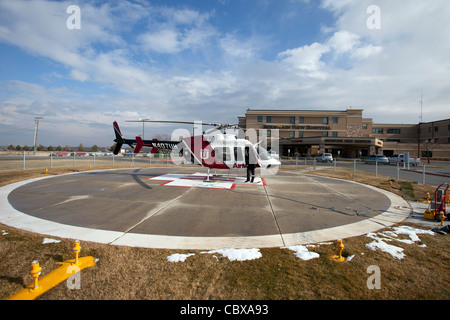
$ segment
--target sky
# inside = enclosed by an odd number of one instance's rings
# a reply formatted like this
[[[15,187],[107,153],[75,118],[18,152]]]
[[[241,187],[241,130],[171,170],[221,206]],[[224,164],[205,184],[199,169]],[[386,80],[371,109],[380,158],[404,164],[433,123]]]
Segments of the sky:
[[[247,109],[342,110],[349,108],[362,108],[364,118],[372,118],[375,123],[418,123],[450,118],[450,26],[448,22],[450,7],[448,0],[423,1],[419,0],[229,0],[152,1],[142,0],[94,1],[0,0],[0,145],[34,145],[35,117],[40,116],[38,144],[56,145],[112,146],[114,137],[112,122],[118,121],[125,136],[131,138],[142,133],[142,124],[124,121],[140,119],[237,123]],[[145,138],[164,133],[169,134],[176,128],[164,124],[146,123]]]

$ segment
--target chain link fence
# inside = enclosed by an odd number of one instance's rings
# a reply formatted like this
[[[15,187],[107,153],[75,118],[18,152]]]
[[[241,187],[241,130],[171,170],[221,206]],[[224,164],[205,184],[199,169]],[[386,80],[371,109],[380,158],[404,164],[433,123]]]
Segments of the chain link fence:
[[[168,166],[171,164],[170,155],[164,154],[134,154],[116,155],[108,153],[104,154],[83,152],[18,152],[5,152],[0,155],[0,171],[10,170],[11,171],[17,170],[40,169],[67,168],[90,168],[110,166],[115,167],[132,166],[137,165],[142,166],[151,165]]]

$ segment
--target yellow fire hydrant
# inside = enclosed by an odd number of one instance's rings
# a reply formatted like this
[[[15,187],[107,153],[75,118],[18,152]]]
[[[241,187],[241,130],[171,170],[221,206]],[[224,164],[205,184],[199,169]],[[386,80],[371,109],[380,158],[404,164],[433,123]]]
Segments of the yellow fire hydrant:
[[[38,290],[39,288],[38,279],[41,273],[42,268],[39,266],[39,262],[36,260],[32,262],[31,266],[32,268],[30,272],[31,276],[34,280],[34,285],[32,290]]]
[[[440,226],[444,226],[444,222],[443,224],[445,217],[444,212],[442,211],[440,211],[439,216],[440,214],[440,219],[441,223]]]
[[[79,260],[78,256],[80,251],[81,251],[81,247],[80,242],[79,240],[76,240],[75,243],[73,250],[75,254],[75,264],[79,264],[80,263]]]
[[[341,261],[345,261],[346,259],[342,256],[342,252],[344,248],[344,246],[342,240],[338,239],[340,240],[337,240],[337,246],[339,251],[339,255],[336,255],[332,257],[334,260]]]

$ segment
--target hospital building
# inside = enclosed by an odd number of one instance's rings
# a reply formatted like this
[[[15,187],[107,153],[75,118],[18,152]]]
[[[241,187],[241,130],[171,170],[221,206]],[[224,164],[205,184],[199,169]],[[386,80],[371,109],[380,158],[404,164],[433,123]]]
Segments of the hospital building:
[[[363,117],[363,109],[354,109],[350,108],[345,110],[281,110],[247,109],[244,116],[238,116],[239,127],[246,129],[255,129],[257,133],[267,135],[268,141],[267,145],[270,150],[272,143],[277,138],[279,147],[279,151],[282,156],[313,156],[325,152],[332,153],[334,157],[355,158],[367,156],[371,154],[383,154],[387,156],[409,152],[411,157],[415,157],[419,154],[421,158],[430,158],[436,160],[450,160],[450,119],[414,124],[382,124],[374,123],[372,119]]]

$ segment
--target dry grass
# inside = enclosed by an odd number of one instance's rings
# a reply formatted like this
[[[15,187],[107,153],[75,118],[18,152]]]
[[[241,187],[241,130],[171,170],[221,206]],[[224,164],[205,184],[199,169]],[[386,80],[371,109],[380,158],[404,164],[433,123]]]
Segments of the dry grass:
[[[133,300],[149,299],[164,300],[206,299],[219,300],[231,299],[276,300],[318,299],[323,300],[346,299],[357,300],[390,299],[449,299],[450,267],[450,236],[432,235],[420,235],[421,243],[410,244],[394,243],[404,248],[406,256],[403,260],[397,260],[386,253],[370,250],[364,246],[373,240],[364,236],[344,239],[344,256],[356,255],[350,262],[336,262],[330,258],[338,251],[334,245],[325,244],[309,249],[320,254],[319,258],[307,261],[297,258],[291,250],[280,248],[261,249],[262,258],[249,261],[231,261],[217,254],[213,255],[194,251],[152,249],[122,247],[83,242],[81,256],[93,256],[100,259],[97,266],[81,271],[81,290],[71,290],[63,283],[38,298],[44,300],[73,300],[94,299]],[[58,263],[72,258],[73,239],[61,239],[60,243],[42,245],[44,236],[0,225],[9,234],[0,236],[0,298],[5,299],[33,282],[29,274],[31,261],[39,260],[44,275],[58,267]],[[42,176],[42,170],[0,173],[0,185],[23,179]],[[366,269],[371,265],[378,265],[381,271],[381,290],[368,289],[366,283],[369,276]],[[172,253],[196,253],[184,262],[172,263],[165,259]],[[390,190],[388,179],[377,181],[371,178],[366,181]],[[419,185],[413,185],[415,193],[419,196],[427,193]],[[392,191],[402,194],[401,185],[394,183]],[[59,169],[50,174],[69,172],[74,170]],[[320,172],[325,175],[336,175],[330,172]],[[427,247],[418,247],[423,243]]]

